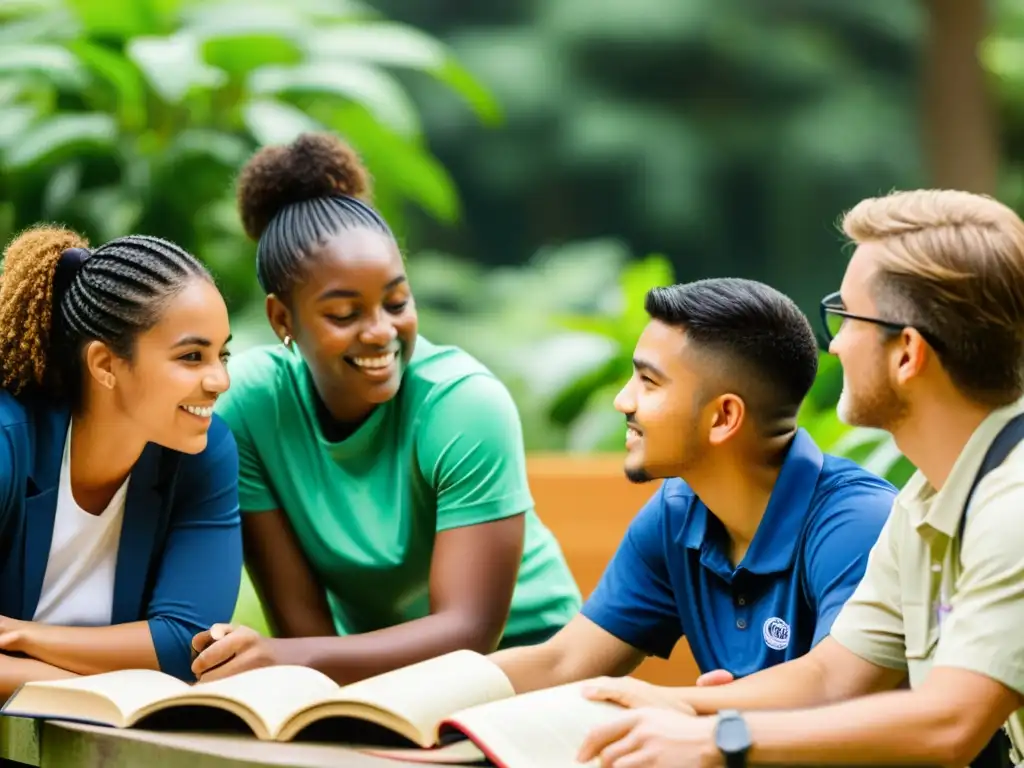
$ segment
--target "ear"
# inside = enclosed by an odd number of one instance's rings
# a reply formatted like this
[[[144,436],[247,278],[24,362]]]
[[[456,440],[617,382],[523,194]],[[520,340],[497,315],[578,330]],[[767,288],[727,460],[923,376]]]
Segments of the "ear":
[[[265,306],[268,319],[277,337],[283,342],[288,337],[295,338],[293,327],[291,312],[285,302],[275,294],[268,294]]]
[[[714,399],[708,406],[711,410],[711,422],[709,436],[709,443],[713,446],[719,446],[725,443],[737,434],[745,421],[745,404],[742,398],[732,393],[726,393]]]
[[[116,384],[115,366],[118,358],[105,343],[93,340],[86,345],[84,351],[84,365],[89,376],[102,388],[112,390]]]
[[[922,374],[926,367],[931,349],[927,343],[916,329],[907,327],[900,334],[899,344],[894,345],[893,362],[895,366],[895,380],[902,385],[906,385],[911,379]]]

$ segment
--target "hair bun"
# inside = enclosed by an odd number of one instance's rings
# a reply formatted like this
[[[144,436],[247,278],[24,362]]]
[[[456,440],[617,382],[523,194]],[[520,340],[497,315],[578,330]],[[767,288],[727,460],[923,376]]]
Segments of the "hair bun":
[[[261,149],[246,163],[239,176],[237,190],[238,207],[244,229],[250,238],[257,240],[277,212],[289,205],[311,199],[343,195],[368,201],[370,186],[368,174],[355,151],[336,136],[328,133],[303,133],[288,145],[267,146]]]

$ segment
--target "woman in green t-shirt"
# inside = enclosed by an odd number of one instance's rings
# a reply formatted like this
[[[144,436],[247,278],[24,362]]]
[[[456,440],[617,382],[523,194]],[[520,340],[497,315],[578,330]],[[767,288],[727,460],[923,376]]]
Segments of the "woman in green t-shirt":
[[[276,637],[264,638],[250,628],[218,625],[194,638],[196,674],[206,681],[263,665],[293,662],[317,668],[341,682],[353,681],[463,647],[482,651],[545,640],[577,613],[582,598],[553,536],[536,516],[527,481],[521,423],[509,392],[491,372],[461,349],[433,344],[418,335],[416,310],[399,249],[386,221],[367,203],[367,175],[353,151],[329,134],[303,135],[290,145],[262,148],[242,171],[237,195],[246,232],[257,241],[257,269],[271,326],[282,343],[236,355],[230,370],[233,387],[217,403],[239,446],[241,503],[246,564]]]

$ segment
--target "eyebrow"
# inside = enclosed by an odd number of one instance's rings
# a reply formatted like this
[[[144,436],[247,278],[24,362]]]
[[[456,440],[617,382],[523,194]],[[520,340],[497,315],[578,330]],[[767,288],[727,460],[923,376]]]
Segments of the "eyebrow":
[[[317,301],[324,301],[339,298],[356,298],[362,295],[358,291],[351,289],[331,289],[322,293],[317,297]],[[407,277],[404,275],[399,275],[387,283],[384,287],[384,291],[389,291],[406,281]]]
[[[199,346],[207,348],[213,346],[213,342],[207,338],[199,336],[186,336],[176,342],[172,347],[172,349],[187,346]],[[229,335],[223,344],[226,345],[231,342],[233,336]]]
[[[634,357],[632,362],[635,369],[639,371],[645,372],[665,381],[670,381],[668,376],[656,366],[644,360]]]

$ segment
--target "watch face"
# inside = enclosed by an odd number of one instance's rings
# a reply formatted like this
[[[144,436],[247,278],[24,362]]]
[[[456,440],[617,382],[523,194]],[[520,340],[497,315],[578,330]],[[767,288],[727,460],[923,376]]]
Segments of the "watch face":
[[[750,740],[748,730],[744,721],[738,717],[730,717],[719,721],[717,732],[717,744],[720,750],[727,752],[736,752],[750,749]]]

